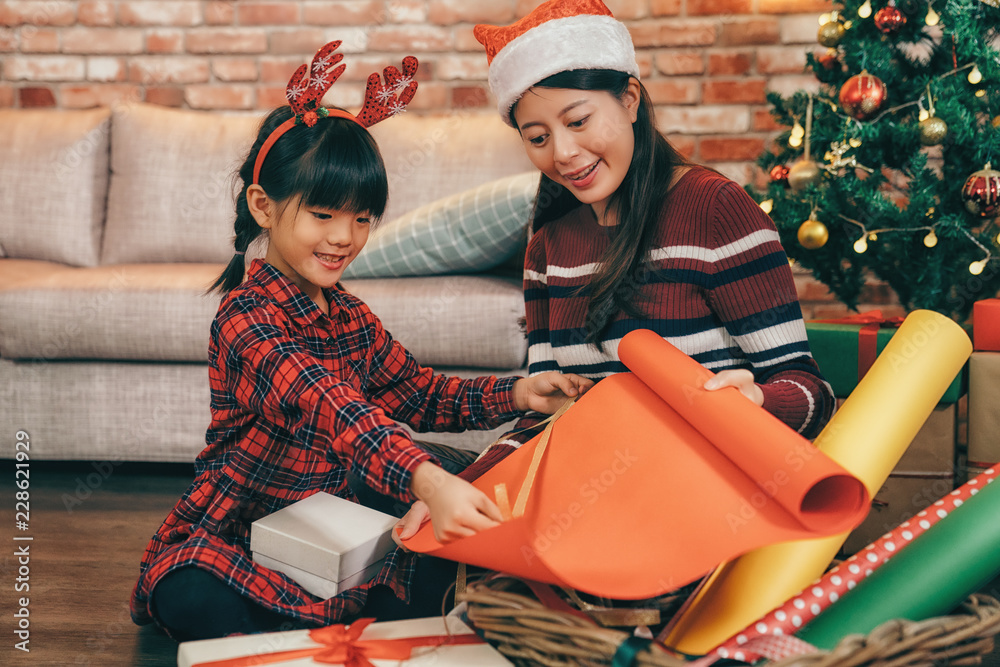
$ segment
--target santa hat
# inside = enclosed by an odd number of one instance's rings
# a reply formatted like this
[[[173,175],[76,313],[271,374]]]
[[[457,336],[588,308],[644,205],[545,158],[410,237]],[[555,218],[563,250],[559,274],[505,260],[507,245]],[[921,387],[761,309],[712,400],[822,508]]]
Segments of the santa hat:
[[[475,37],[486,49],[489,66],[489,85],[498,102],[498,112],[509,125],[509,111],[529,88],[545,78],[563,71],[586,69],[607,69],[623,72],[638,78],[639,72],[631,37],[625,25],[616,20],[601,0],[548,0],[522,19],[508,26],[476,25],[474,31]]]

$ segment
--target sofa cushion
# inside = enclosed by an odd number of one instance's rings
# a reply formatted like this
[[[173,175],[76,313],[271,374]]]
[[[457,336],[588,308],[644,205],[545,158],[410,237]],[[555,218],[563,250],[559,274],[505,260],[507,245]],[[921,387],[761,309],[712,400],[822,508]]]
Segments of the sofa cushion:
[[[347,269],[345,277],[413,276],[485,271],[505,262],[518,249],[518,243],[525,235],[539,181],[539,172],[528,172],[490,182],[422,206],[374,229],[362,253]]]
[[[71,268],[39,261],[4,259],[0,261],[0,357],[15,359],[90,359],[206,362],[211,322],[217,311],[219,296],[204,291],[222,270],[222,264],[150,264]],[[445,276],[421,278],[352,280],[344,286],[367,303],[391,333],[425,365],[491,368],[520,368],[524,363],[527,345],[516,321],[525,313],[518,281],[486,276]]]
[[[78,266],[94,266],[98,262],[108,185],[109,110],[105,109],[77,111],[31,110],[0,110],[0,257],[44,260]]]
[[[208,263],[228,262],[232,256],[235,174],[251,143],[262,117],[178,110],[136,103],[116,109],[112,116],[111,177],[108,199],[108,213],[101,257],[101,264],[152,262],[185,262]]]

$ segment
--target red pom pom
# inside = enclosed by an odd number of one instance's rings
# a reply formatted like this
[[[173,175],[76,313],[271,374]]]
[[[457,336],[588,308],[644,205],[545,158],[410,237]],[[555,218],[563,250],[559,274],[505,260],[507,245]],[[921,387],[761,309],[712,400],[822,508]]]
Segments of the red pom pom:
[[[305,113],[302,118],[303,121],[306,126],[311,127],[315,126],[318,120],[318,115],[315,110],[310,110]]]

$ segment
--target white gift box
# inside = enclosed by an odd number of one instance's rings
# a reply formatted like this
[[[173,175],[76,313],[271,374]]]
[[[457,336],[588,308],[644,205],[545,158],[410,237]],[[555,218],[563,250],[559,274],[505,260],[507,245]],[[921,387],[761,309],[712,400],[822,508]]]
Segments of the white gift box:
[[[376,575],[386,554],[394,548],[391,532],[398,518],[327,493],[319,492],[252,523],[250,547],[254,561],[273,570],[284,573],[313,595],[326,599],[352,587],[366,582]]]
[[[292,650],[316,648],[322,646],[310,638],[308,629],[291,631],[231,637],[180,643],[178,650],[178,667],[196,667],[200,664],[229,659],[258,656],[263,660],[269,654]],[[487,643],[414,648],[410,659],[402,662],[397,660],[373,658],[369,661],[377,667],[394,667],[400,665],[411,667],[482,667],[507,666],[512,664]],[[447,635],[472,635],[472,631],[457,618],[450,616],[375,623],[365,628],[360,637],[361,641]],[[310,657],[301,657],[283,661],[260,663],[282,667],[316,667],[317,663]]]

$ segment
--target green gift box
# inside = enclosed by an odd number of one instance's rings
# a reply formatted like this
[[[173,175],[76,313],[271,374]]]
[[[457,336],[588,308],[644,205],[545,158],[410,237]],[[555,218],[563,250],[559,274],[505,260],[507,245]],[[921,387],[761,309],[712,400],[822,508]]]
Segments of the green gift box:
[[[836,397],[845,398],[852,392],[865,372],[895,333],[901,318],[883,319],[877,310],[857,316],[850,316],[836,322],[846,322],[853,319],[856,323],[835,323],[828,321],[806,322],[806,331],[811,352],[825,378],[831,385]],[[941,403],[956,403],[966,390],[966,367],[963,367],[940,399]],[[924,353],[915,349],[914,354]]]

